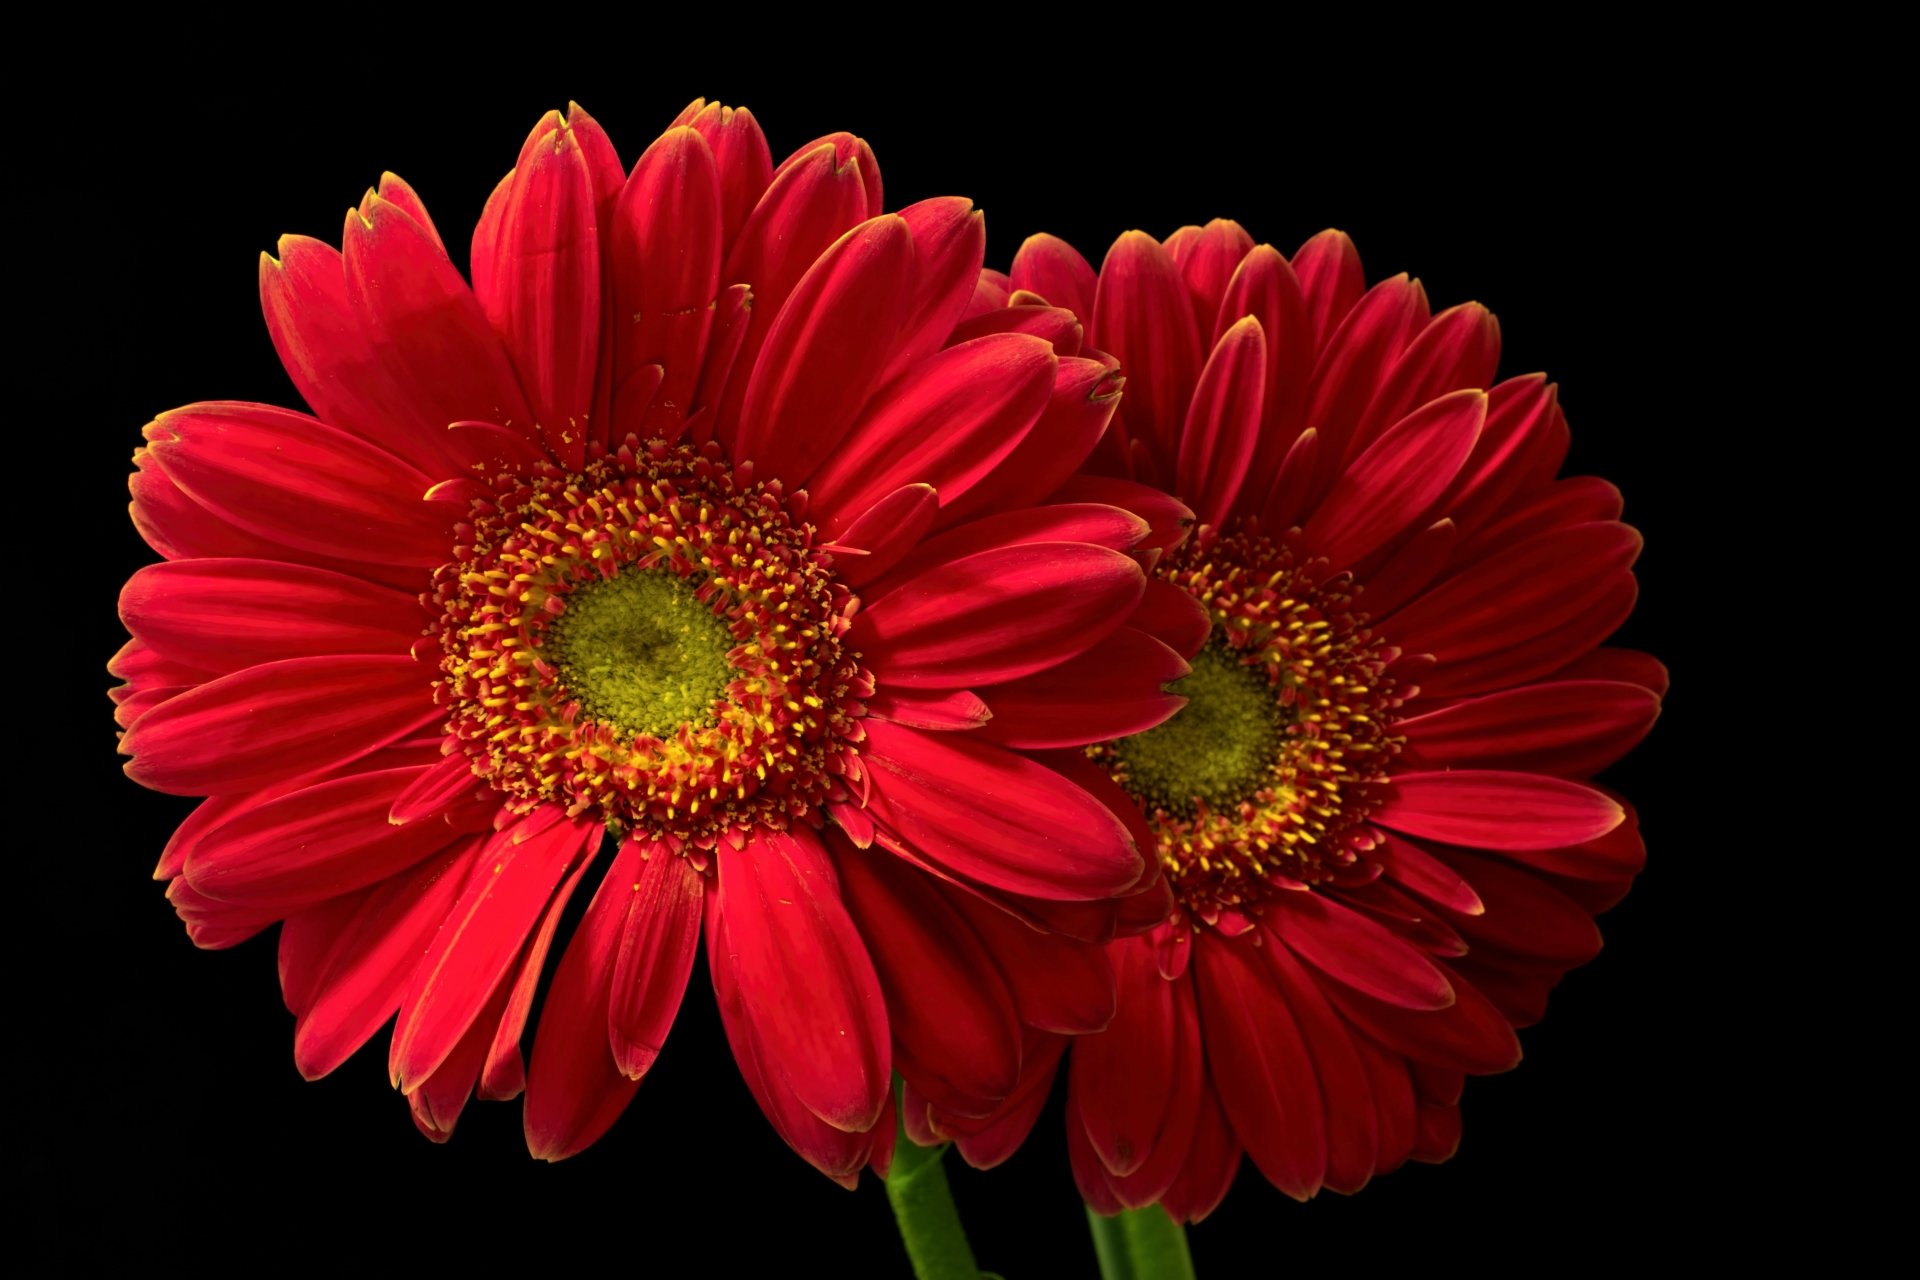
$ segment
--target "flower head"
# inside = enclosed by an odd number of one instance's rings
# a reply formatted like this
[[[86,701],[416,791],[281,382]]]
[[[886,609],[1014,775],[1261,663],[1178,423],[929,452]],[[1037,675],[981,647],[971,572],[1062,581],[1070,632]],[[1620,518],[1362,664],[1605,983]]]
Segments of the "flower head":
[[[526,1095],[528,1144],[549,1159],[579,1151],[612,1124],[661,1050],[703,935],[727,1033],[750,1088],[784,1138],[841,1181],[889,1158],[891,1072],[973,1115],[997,1109],[1059,1051],[1042,1034],[1096,1028],[1112,1016],[1113,984],[1098,944],[1165,915],[1166,887],[1108,802],[1038,755],[1153,726],[1179,703],[1159,689],[1187,665],[1152,637],[1155,594],[1134,555],[1186,514],[1163,501],[1141,514],[1094,498],[1044,502],[1080,464],[1113,416],[1120,379],[1066,336],[960,322],[974,309],[985,229],[967,200],[935,199],[889,214],[872,151],[847,133],[809,143],[777,167],[751,114],[697,101],[626,171],[604,132],[578,107],[541,119],[484,209],[464,280],[416,192],[390,174],[347,215],[342,248],[291,236],[260,264],[261,301],[277,351],[313,415],[248,403],[198,403],[157,417],[134,461],[132,518],[163,561],[134,575],[120,602],[132,639],[112,663],[130,776],[159,791],[207,797],[173,836],[156,873],[198,944],[228,947],[279,921],[280,972],[303,1074],[325,1075],[392,1019],[391,1073],[427,1135],[444,1139],[468,1098]],[[519,1049],[537,982],[561,946],[528,1068]],[[952,985],[960,1011],[944,1018],[900,994],[925,981]],[[1096,695],[1126,710],[1082,730],[1062,709]],[[556,934],[575,894],[592,899],[570,939]],[[1007,711],[987,733],[984,697],[1004,698]],[[1065,978],[1030,980],[1036,958]]]
[[[1157,856],[1177,906],[1167,923],[1111,945],[1121,991],[1113,1024],[1072,1046],[1068,1145],[1083,1196],[1104,1213],[1161,1201],[1182,1221],[1205,1216],[1222,1198],[1244,1153],[1287,1194],[1358,1190],[1376,1172],[1453,1153],[1464,1077],[1513,1067],[1521,1052],[1513,1030],[1537,1020],[1557,979],[1600,948],[1592,917],[1622,896],[1645,856],[1630,810],[1589,778],[1628,751],[1653,724],[1667,677],[1652,657],[1602,645],[1633,607],[1638,534],[1620,522],[1620,494],[1600,479],[1557,479],[1569,439],[1554,387],[1539,375],[1495,381],[1500,336],[1492,314],[1472,303],[1431,315],[1423,289],[1403,274],[1366,289],[1354,246],[1338,231],[1317,235],[1290,259],[1222,220],[1157,241],[1137,231],[1120,237],[1097,273],[1064,241],[1030,238],[1006,279],[983,278],[982,292],[1012,315],[1064,314],[1125,365],[1129,394],[1074,492],[1147,482],[1191,507],[1199,526],[1153,565],[1150,592],[1173,591],[1192,608],[1183,617],[1162,597],[1161,630],[1192,667],[1168,688],[1187,702],[1165,723],[1088,748],[1085,756]],[[936,1101],[910,1098],[915,1122],[989,1164],[1020,1142],[1037,1111],[1022,1094],[985,1119],[945,1114]]]

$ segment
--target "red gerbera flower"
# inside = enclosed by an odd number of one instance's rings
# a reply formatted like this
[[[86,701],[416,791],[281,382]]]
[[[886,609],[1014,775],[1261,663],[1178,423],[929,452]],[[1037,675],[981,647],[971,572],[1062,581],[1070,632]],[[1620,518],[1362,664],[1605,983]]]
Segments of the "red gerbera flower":
[[[156,872],[197,944],[228,947],[280,921],[280,973],[303,1075],[329,1073],[396,1014],[390,1071],[428,1137],[445,1138],[468,1098],[528,1094],[525,1131],[534,1154],[557,1159],[587,1146],[617,1118],[667,1037],[703,930],[728,1037],[751,1090],[788,1143],[838,1180],[888,1158],[890,1072],[978,1114],[1001,1105],[1022,1077],[1023,1027],[1084,1031],[1111,1015],[1112,983],[1093,941],[1159,919],[1169,905],[1156,868],[1107,806],[1021,748],[1084,742],[1049,689],[1097,685],[1144,730],[1176,705],[1158,692],[1179,659],[1143,648],[1127,624],[1151,594],[1132,551],[1179,537],[1176,509],[1161,528],[1110,503],[1035,505],[1078,466],[1111,419],[1119,385],[1108,364],[995,325],[954,332],[976,291],[985,230],[967,200],[933,199],[888,216],[873,153],[847,133],[806,145],[776,168],[750,114],[696,101],[626,174],[604,132],[578,108],[544,117],[488,203],[474,235],[469,289],[414,191],[390,174],[346,218],[343,250],[294,236],[261,262],[261,299],[277,351],[315,416],[250,403],[200,403],[159,416],[134,462],[132,518],[165,561],[138,572],[121,597],[131,641],[113,663],[129,775],[155,790],[208,797],[178,829]],[[1011,1026],[984,1029],[886,999],[929,950],[973,966],[972,985],[1010,993]],[[519,1041],[559,917],[590,873],[599,887],[560,959],[524,1073]],[[998,735],[971,734],[977,690],[1010,692]]]
[[[1156,846],[1178,910],[1151,934],[1112,945],[1121,994],[1114,1024],[1072,1049],[1067,1133],[1076,1178],[1089,1204],[1106,1214],[1161,1201],[1179,1221],[1204,1217],[1223,1196],[1245,1151],[1274,1186],[1301,1199],[1326,1186],[1347,1193],[1409,1159],[1442,1161],[1456,1149],[1463,1077],[1511,1068],[1521,1053],[1513,1031],[1540,1018],[1550,988],[1601,946],[1591,917],[1620,899],[1645,856],[1630,810],[1589,780],[1648,732],[1667,682],[1663,667],[1645,654],[1600,646],[1633,608],[1639,535],[1622,523],[1619,492],[1598,478],[1556,479],[1569,442],[1554,386],[1538,375],[1494,382],[1500,340],[1493,315],[1474,303],[1431,315],[1421,285],[1402,274],[1366,290],[1357,253],[1341,232],[1322,232],[1289,260],[1226,220],[1157,241],[1137,231],[1119,238],[1099,271],[1054,237],[1029,239],[1007,277],[983,276],[982,291],[1031,332],[1075,319],[1128,370],[1129,393],[1075,497],[1135,479],[1176,493],[1201,521],[1192,538],[1153,564],[1155,588],[1177,588],[1198,605],[1186,624],[1164,608],[1162,629],[1192,661],[1183,710],[1162,726],[1094,748],[1081,783],[1131,811],[1141,843]],[[951,1134],[975,1164],[1002,1159],[1031,1127],[1038,1104],[1021,1094],[984,1122],[910,1096],[908,1121],[931,1136]]]

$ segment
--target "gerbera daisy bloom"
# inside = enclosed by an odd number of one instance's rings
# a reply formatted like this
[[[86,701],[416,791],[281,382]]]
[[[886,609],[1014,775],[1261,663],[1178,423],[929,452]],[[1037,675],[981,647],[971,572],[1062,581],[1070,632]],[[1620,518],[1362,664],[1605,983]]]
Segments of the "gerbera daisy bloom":
[[[1156,866],[1106,804],[1027,750],[1090,742],[1069,713],[1090,688],[1127,710],[1125,731],[1145,730],[1179,704],[1160,690],[1186,664],[1146,636],[1157,598],[1132,552],[1177,540],[1184,511],[1166,500],[1042,504],[1106,430],[1120,389],[1109,363],[1002,324],[955,328],[974,303],[985,229],[966,199],[933,199],[887,215],[873,153],[848,133],[818,139],[776,166],[751,114],[695,101],[626,173],[605,133],[578,107],[540,120],[476,226],[469,288],[415,191],[390,174],[347,215],[342,248],[291,236],[260,263],[260,297],[276,349],[313,415],[251,403],[199,403],[158,416],[134,459],[132,519],[163,561],[135,574],[120,602],[132,639],[112,663],[128,774],[158,791],[207,798],[177,830],[155,873],[198,945],[225,948],[279,922],[280,976],[303,1075],[325,1076],[392,1019],[390,1070],[423,1133],[446,1138],[468,1098],[526,1095],[526,1140],[546,1159],[578,1152],[612,1124],[661,1050],[703,935],[726,1031],[749,1087],[785,1140],[826,1174],[846,1182],[890,1153],[892,1071],[960,1110],[985,1115],[1015,1091],[1029,1036],[1103,1026],[1114,994],[1098,942],[1157,921],[1171,904]],[[930,953],[991,1011],[973,1020],[891,1000]],[[559,958],[524,1069],[522,1032],[564,908],[581,892],[592,900]],[[1007,699],[995,734],[970,733],[986,695]]]
[[[1088,1205],[1105,1214],[1161,1201],[1178,1221],[1204,1217],[1223,1197],[1244,1152],[1281,1191],[1303,1199],[1324,1186],[1347,1193],[1408,1160],[1443,1161],[1458,1145],[1463,1078],[1512,1068],[1521,1054],[1515,1031],[1541,1017],[1550,988],[1601,946],[1592,917],[1622,897],[1645,855],[1630,809],[1589,779],[1635,745],[1656,718],[1667,675],[1649,655],[1602,646],[1634,606],[1638,534],[1620,521],[1621,495],[1603,479],[1557,478],[1569,438],[1554,386],[1540,375],[1495,381],[1500,332],[1489,310],[1471,303],[1432,315],[1420,284],[1402,274],[1367,289],[1353,244],[1337,230],[1314,236],[1290,260],[1227,220],[1158,240],[1134,231],[1117,240],[1099,272],[1058,238],[1030,238],[1005,277],[985,274],[981,292],[1040,332],[1042,315],[1075,320],[1127,370],[1129,393],[1073,496],[1144,481],[1178,496],[1199,520],[1191,538],[1151,563],[1155,586],[1174,586],[1198,605],[1178,646],[1193,670],[1172,688],[1188,701],[1170,721],[1055,764],[1132,815],[1141,843],[1155,848],[1178,905],[1168,922],[1110,947],[1121,993],[1110,1029],[1072,1046],[1067,1105],[1071,1164]],[[984,1122],[911,1097],[908,1121],[929,1136],[952,1135],[976,1164],[1002,1159],[1031,1127],[1038,1107],[1023,1094]]]

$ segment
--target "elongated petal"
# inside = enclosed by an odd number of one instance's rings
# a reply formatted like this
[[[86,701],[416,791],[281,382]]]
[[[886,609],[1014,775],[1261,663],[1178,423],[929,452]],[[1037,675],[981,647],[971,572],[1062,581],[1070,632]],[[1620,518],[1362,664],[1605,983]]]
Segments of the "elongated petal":
[[[1119,358],[1131,385],[1119,412],[1132,438],[1151,442],[1161,460],[1170,464],[1177,455],[1176,442],[1201,365],[1202,352],[1185,285],[1164,247],[1141,231],[1121,235],[1109,251],[1099,274],[1091,336],[1093,344]]]
[[[881,577],[912,552],[937,515],[940,507],[938,492],[929,484],[915,483],[901,486],[861,510],[841,510],[836,517],[827,517],[824,528],[834,536],[832,544],[840,577],[851,586],[863,586]]]
[[[847,907],[859,925],[886,995],[898,1071],[936,1107],[984,1116],[1012,1093],[1020,1080],[1022,1035],[1014,1001],[981,937],[936,888],[936,881],[896,858],[844,848],[836,860]]]
[[[398,768],[356,774],[319,783],[241,810],[199,839],[186,861],[185,874],[196,890],[211,897],[295,911],[388,878],[456,840],[456,833],[442,824],[391,825],[386,819],[393,798],[421,773],[420,768]]]
[[[1011,993],[1020,1020],[1030,1027],[1063,1035],[1081,1035],[1101,1031],[1111,1023],[1116,1007],[1116,987],[1112,967],[1103,948],[1064,936],[1042,932],[974,894],[958,888],[942,888],[947,900],[965,917],[993,957]]]
[[[366,581],[322,569],[249,559],[200,559],[145,566],[130,579],[120,596],[120,615],[130,632],[160,653],[220,674],[280,659],[337,654],[403,654],[419,636],[427,620],[416,598]]]
[[[1215,219],[1177,243],[1170,240],[1167,244],[1191,297],[1196,325],[1203,342],[1216,336],[1213,328],[1229,285],[1242,261],[1255,247],[1252,238],[1240,224],[1230,219]]]
[[[897,570],[863,593],[870,607],[885,595],[939,568],[988,551],[1011,551],[1030,544],[1084,543],[1121,552],[1139,547],[1153,532],[1146,522],[1131,512],[1107,503],[1058,503],[1004,512],[974,520],[933,537],[913,551]]]
[[[1087,1137],[1110,1175],[1123,1177],[1136,1171],[1157,1153],[1173,1122],[1192,1099],[1180,1097],[1176,1087],[1182,1055],[1198,1043],[1199,1025],[1192,999],[1181,999],[1184,982],[1174,983],[1160,977],[1149,946],[1132,940],[1112,947],[1119,996],[1116,1014],[1106,1033],[1078,1042],[1069,1065]]]
[[[1216,343],[1201,374],[1185,417],[1179,442],[1176,489],[1192,504],[1196,519],[1205,524],[1222,525],[1235,505],[1256,447],[1265,405],[1266,338],[1258,319],[1249,316],[1235,323]]]
[[[127,733],[120,749],[133,758],[125,767],[129,775],[145,786],[175,794],[220,794],[252,789],[271,782],[328,768],[365,755],[445,715],[433,705],[427,683],[428,673],[408,655],[293,658],[244,669],[175,697],[144,715]]]
[[[1434,652],[1445,665],[1518,643],[1564,624],[1601,598],[1627,571],[1640,550],[1641,538],[1631,527],[1611,522],[1592,522],[1544,533],[1518,544],[1438,584],[1393,615],[1391,634],[1405,652]]]
[[[490,273],[500,286],[485,299],[485,311],[509,355],[546,448],[563,467],[575,471],[582,465],[592,411],[601,331],[601,283],[599,212],[591,168],[571,129],[556,111],[541,121],[524,146],[505,199]]]
[[[526,1087],[526,1071],[521,1042],[534,997],[557,927],[589,865],[589,859],[581,858],[550,899],[532,937],[528,941],[510,974],[511,980],[502,982],[493,999],[501,1008],[496,1018],[490,1005],[475,1023],[488,1041],[478,1081],[477,1095],[484,1100],[503,1101],[520,1095]]]
[[[201,403],[161,415],[145,429],[149,453],[174,483],[212,514],[255,536],[325,556],[429,568],[445,560],[451,548],[445,511],[421,499],[431,482],[393,456],[307,416],[265,406],[236,403]]]
[[[460,842],[452,850],[372,889],[331,949],[305,1008],[299,1013],[294,1042],[294,1063],[304,1078],[314,1080],[331,1072],[392,1018],[422,956],[464,888],[485,841],[476,837]]]
[[[465,889],[420,964],[402,1002],[389,1059],[390,1074],[404,1093],[439,1067],[482,1010],[532,932],[556,887],[599,828],[558,820],[530,834],[519,826],[507,828],[489,842],[482,856],[483,867]]]
[[[985,690],[992,717],[983,728],[988,737],[1009,746],[1038,749],[1086,745],[1145,731],[1172,716],[1186,701],[1163,687],[1191,671],[1180,655],[1155,638],[1129,626],[1120,628],[1092,649],[1055,667]]]
[[[1283,945],[1264,949],[1264,956],[1306,1045],[1323,1095],[1328,1158],[1326,1185],[1345,1194],[1353,1194],[1366,1184],[1376,1169],[1380,1126],[1366,1067],[1343,1020],[1322,993],[1312,973]]]
[[[1040,764],[969,735],[923,732],[882,722],[868,724],[875,818],[897,834],[920,858],[966,880],[1043,900],[1085,900],[1114,896],[1134,886],[1143,871],[1141,856],[1125,826],[1086,792]]]
[[[849,1133],[865,1133],[879,1120],[889,1096],[890,1064],[886,1005],[873,964],[843,902],[831,861],[816,835],[802,827],[789,833],[760,829],[745,850],[720,849],[713,907],[722,920],[729,950],[709,957],[716,970],[724,966],[736,986],[764,1066],[823,1122]]]
[[[863,510],[902,485],[926,483],[945,501],[961,496],[999,465],[1033,428],[1052,398],[1056,360],[1048,343],[1027,335],[1005,333],[952,347],[920,362],[889,387],[887,394],[863,414],[807,484],[814,501],[825,512]]]
[[[606,1025],[619,946],[633,896],[631,886],[640,861],[638,846],[627,842],[614,860],[559,962],[542,1009],[527,1075],[523,1133],[530,1153],[536,1158],[555,1162],[580,1152],[607,1131],[632,1099],[639,1082],[619,1072],[606,1040]]]
[[[682,1003],[699,940],[705,881],[687,860],[657,845],[648,851],[643,847],[640,861],[617,886],[627,886],[629,897],[613,978],[607,1022],[615,1063],[626,1077],[640,1079],[656,1059]]]
[[[736,456],[753,462],[763,478],[779,478],[791,488],[803,485],[846,433],[859,410],[878,385],[904,313],[913,259],[912,239],[903,220],[883,216],[862,224],[838,240],[806,273],[772,325],[752,371],[742,410]]]
[[[1117,551],[1081,543],[1042,542],[983,551],[935,568],[909,581],[859,614],[850,634],[857,646],[870,653],[888,681],[908,687],[954,688],[1017,679],[1083,652],[1116,629],[1139,602],[1146,581],[1135,561]]]
[[[348,295],[378,357],[406,401],[442,424],[470,420],[499,423],[534,439],[533,417],[506,353],[478,301],[435,240],[399,208],[375,196],[346,217],[344,256]]]
[[[1470,454],[1485,419],[1487,398],[1483,392],[1468,389],[1434,400],[1392,426],[1344,471],[1302,530],[1308,546],[1326,557],[1334,570],[1348,568],[1399,538],[1432,510]]]
[[[1323,1099],[1314,1064],[1291,1008],[1249,941],[1208,937],[1196,940],[1192,965],[1211,1075],[1225,1114],[1256,1165],[1274,1186],[1294,1199],[1307,1199],[1319,1189],[1326,1170],[1327,1146]]]
[[[1356,303],[1322,350],[1310,382],[1305,420],[1320,432],[1324,453],[1322,490],[1334,467],[1351,459],[1359,452],[1358,427],[1362,413],[1375,397],[1385,373],[1428,319],[1425,295],[1419,284],[1403,274],[1380,282]]]
[[[715,319],[724,244],[724,211],[719,166],[705,139],[695,129],[683,127],[669,130],[643,154],[619,197],[610,238],[614,321],[613,384],[617,390],[641,367],[659,364],[664,376],[656,393],[644,404],[615,393],[616,432],[671,435],[693,408],[707,343]]]
[[[1316,352],[1324,349],[1339,325],[1365,292],[1363,268],[1352,240],[1341,231],[1330,229],[1319,233],[1307,241],[1291,259],[1291,268],[1298,280],[1311,324],[1311,347]]]
[[[984,216],[965,197],[939,197],[908,206],[898,213],[913,236],[914,266],[905,313],[886,377],[891,380],[943,346],[971,299],[983,262],[986,246]]]
[[[1454,993],[1446,978],[1426,957],[1380,925],[1336,903],[1324,895],[1309,892],[1284,895],[1265,919],[1266,926],[1300,958],[1329,976],[1385,1002],[1413,1009],[1438,1009],[1453,1003]]]
[[[1067,242],[1049,234],[1041,233],[1027,237],[1016,254],[1010,272],[1010,287],[1040,295],[1051,305],[1071,311],[1083,326],[1092,326],[1097,278],[1092,266]]]
[[[1617,827],[1625,817],[1622,808],[1603,793],[1581,784],[1540,775],[1486,770],[1456,770],[1444,772],[1396,774],[1385,792],[1385,802],[1372,816],[1380,825],[1412,835],[1465,846],[1501,850],[1547,849],[1598,838]]]
[[[1519,769],[1568,777],[1588,777],[1627,753],[1650,728],[1659,711],[1659,700],[1651,691],[1636,685],[1600,680],[1576,680],[1533,685],[1476,698],[1400,722],[1419,761],[1430,766]]]

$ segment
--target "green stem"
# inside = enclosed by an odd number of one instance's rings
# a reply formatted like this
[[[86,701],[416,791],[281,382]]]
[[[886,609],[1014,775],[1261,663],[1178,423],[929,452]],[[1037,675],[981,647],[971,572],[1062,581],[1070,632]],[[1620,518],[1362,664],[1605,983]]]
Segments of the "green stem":
[[[1087,1216],[1103,1280],[1194,1280],[1195,1273],[1184,1230],[1157,1205],[1105,1217],[1087,1208]]]
[[[977,1280],[981,1276],[955,1206],[943,1165],[946,1144],[929,1148],[917,1146],[907,1137],[903,1123],[897,1131],[891,1167],[885,1181],[886,1191],[917,1280]]]

